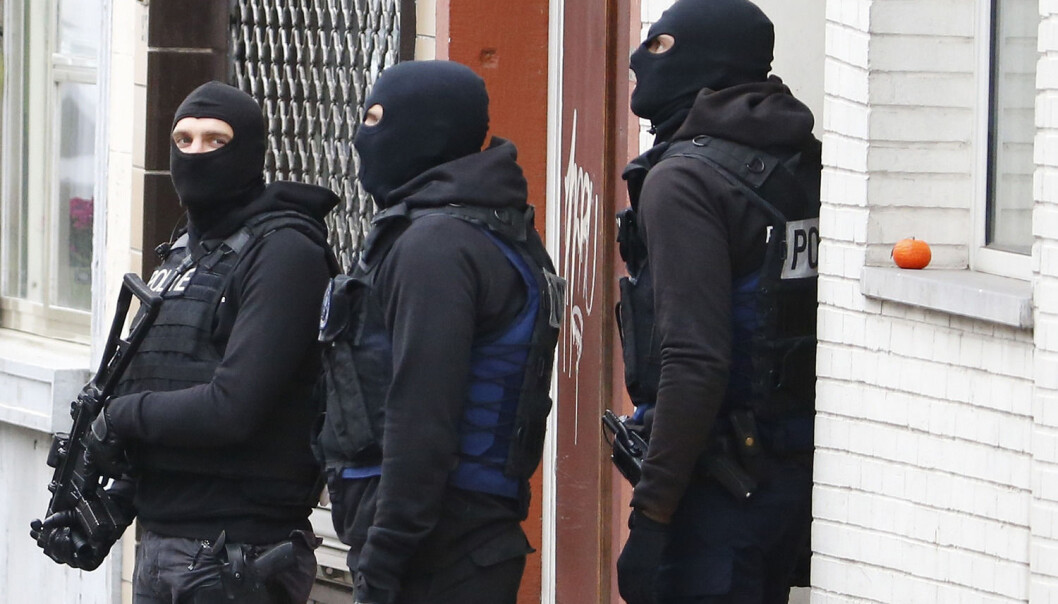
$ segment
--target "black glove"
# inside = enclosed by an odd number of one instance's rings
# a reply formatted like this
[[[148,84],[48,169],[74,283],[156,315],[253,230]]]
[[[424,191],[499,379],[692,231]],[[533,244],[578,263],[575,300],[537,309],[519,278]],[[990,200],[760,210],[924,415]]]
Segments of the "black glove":
[[[31,535],[46,554],[57,563],[69,565],[74,568],[90,571],[96,569],[105,558],[114,542],[109,540],[105,543],[91,540],[84,533],[71,510],[51,515],[43,521],[35,520],[31,522]]]
[[[117,478],[130,471],[123,442],[113,429],[107,409],[105,407],[98,415],[91,425],[91,429],[86,432],[83,438],[85,448],[91,462],[104,475]]]
[[[105,522],[96,528],[94,538],[73,509],[52,514],[43,521],[39,520],[32,521],[30,535],[51,559],[58,563],[89,571],[98,567],[135,517],[135,510],[132,500],[136,484],[129,479],[123,478],[113,482],[110,487],[91,500],[95,503],[87,507]]]
[[[655,604],[655,581],[662,553],[669,540],[668,525],[650,519],[637,510],[633,510],[629,518],[630,535],[617,561],[618,586],[621,597],[629,604]]]

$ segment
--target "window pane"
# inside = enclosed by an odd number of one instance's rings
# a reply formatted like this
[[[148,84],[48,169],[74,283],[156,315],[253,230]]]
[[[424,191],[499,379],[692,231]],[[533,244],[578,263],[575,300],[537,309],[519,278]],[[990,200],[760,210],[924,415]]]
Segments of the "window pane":
[[[989,157],[989,189],[987,245],[992,248],[1024,254],[1031,253],[1032,238],[1033,176],[1033,158],[1035,79],[1037,55],[1038,0],[995,0],[994,6]]]
[[[102,21],[101,0],[59,0],[59,10],[58,53],[82,58],[95,59],[97,54]]]
[[[23,185],[31,181],[29,177],[31,153],[28,146],[29,139],[21,135],[29,130],[30,112],[23,109],[35,106],[30,97],[30,88],[27,84],[29,72],[24,62],[31,56],[34,42],[31,36],[23,34],[29,30],[30,20],[27,13],[5,28],[5,33],[21,30],[23,35],[14,34],[10,49],[14,51],[4,61],[4,86],[11,89],[4,97],[4,101],[12,103],[12,107],[5,107],[5,116],[12,120],[4,127],[10,131],[11,142],[8,171],[11,182],[5,183],[3,215],[0,224],[3,228],[0,238],[3,243],[3,295],[42,302],[44,293],[42,283],[46,231],[45,224],[45,204],[38,199],[33,204]]]
[[[91,274],[93,215],[95,120],[97,100],[96,85],[66,82],[58,84],[57,126],[58,132],[58,162],[56,166],[57,202],[57,220],[54,227],[57,232],[55,285],[56,299],[59,306],[90,311],[91,301]]]

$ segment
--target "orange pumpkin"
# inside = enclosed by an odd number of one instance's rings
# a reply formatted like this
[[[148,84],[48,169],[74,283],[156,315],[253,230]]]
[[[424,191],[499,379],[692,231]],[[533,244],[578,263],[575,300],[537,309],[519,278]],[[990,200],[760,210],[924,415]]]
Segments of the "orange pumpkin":
[[[910,238],[900,240],[894,245],[892,253],[892,258],[899,267],[909,269],[920,269],[926,267],[929,263],[931,259],[931,253],[930,246],[924,241]]]

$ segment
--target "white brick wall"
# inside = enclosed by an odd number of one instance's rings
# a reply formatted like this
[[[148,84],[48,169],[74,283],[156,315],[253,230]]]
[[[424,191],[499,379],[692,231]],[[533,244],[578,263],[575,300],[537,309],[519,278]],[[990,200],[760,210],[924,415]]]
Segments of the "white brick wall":
[[[1038,47],[1042,54],[1037,71],[1036,145],[1035,156],[1037,167],[1034,184],[1036,204],[1033,214],[1033,232],[1036,237],[1034,256],[1035,343],[1036,351],[1033,367],[1036,387],[1032,407],[1033,424],[1031,436],[1032,465],[1031,478],[1033,489],[1030,510],[1032,537],[1029,550],[1031,576],[1029,590],[1033,601],[1058,602],[1058,188],[1058,111],[1058,3],[1045,0],[1040,2],[1041,19]]]
[[[975,602],[1058,601],[1052,586],[1029,578],[1031,572],[1043,574],[1053,552],[1039,547],[1037,517],[1058,518],[1058,504],[1038,512],[1041,487],[1052,479],[1058,486],[1058,467],[1041,464],[1037,447],[1058,454],[1058,431],[1044,435],[1033,420],[1041,401],[1033,386],[1041,370],[1030,332],[920,308],[863,298],[858,282],[863,266],[890,266],[889,252],[895,240],[912,235],[931,242],[935,267],[967,267],[977,178],[977,3],[970,0],[828,0],[825,78],[823,212],[824,240],[821,258],[813,588],[812,602]]]

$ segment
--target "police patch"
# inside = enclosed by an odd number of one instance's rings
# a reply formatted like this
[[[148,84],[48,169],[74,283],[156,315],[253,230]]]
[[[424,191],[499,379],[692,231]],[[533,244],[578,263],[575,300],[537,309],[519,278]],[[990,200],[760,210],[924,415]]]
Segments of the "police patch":
[[[819,218],[812,218],[803,220],[786,222],[786,251],[783,269],[781,275],[782,280],[810,278],[818,276]]]

